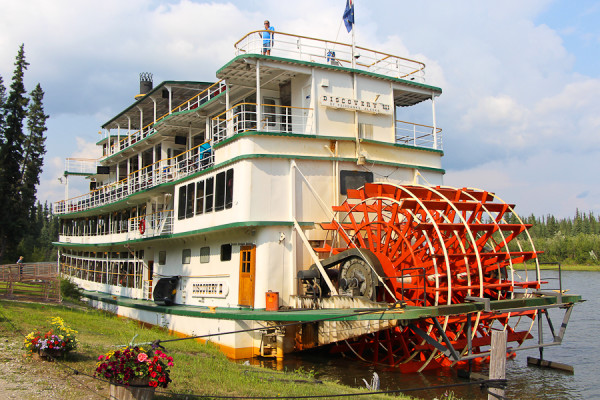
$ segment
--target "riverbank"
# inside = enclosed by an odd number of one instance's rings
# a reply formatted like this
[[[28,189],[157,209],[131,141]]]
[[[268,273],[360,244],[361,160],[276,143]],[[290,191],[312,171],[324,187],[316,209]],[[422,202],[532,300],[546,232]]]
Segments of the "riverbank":
[[[98,355],[103,354],[119,345],[129,343],[136,334],[135,343],[142,343],[175,338],[160,328],[143,328],[138,323],[80,305],[62,305],[0,300],[0,352],[4,371],[0,376],[0,399],[63,399],[67,400],[109,398],[108,383],[93,378]],[[255,396],[274,397],[320,396],[367,393],[366,389],[351,388],[332,381],[314,379],[314,372],[301,369],[293,371],[276,371],[231,362],[213,346],[203,344],[193,340],[184,340],[165,344],[166,352],[175,359],[175,365],[172,369],[172,382],[167,389],[156,391],[155,399],[168,399],[186,395],[199,395],[206,399],[212,396]],[[68,326],[78,331],[79,348],[63,361],[54,362],[40,361],[24,356],[25,352],[21,347],[25,335],[33,330],[49,327],[49,319],[57,316],[62,318]],[[407,396],[369,395],[369,399],[411,399]]]

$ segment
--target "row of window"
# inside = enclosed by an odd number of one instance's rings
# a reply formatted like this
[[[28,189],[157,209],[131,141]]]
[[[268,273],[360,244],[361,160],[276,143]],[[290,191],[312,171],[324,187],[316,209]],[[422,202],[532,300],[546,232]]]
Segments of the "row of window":
[[[220,251],[220,261],[230,261],[232,257],[232,244],[222,244]],[[200,248],[200,263],[209,263],[210,259],[210,247],[206,246]],[[182,249],[182,256],[181,260],[182,264],[191,264],[192,249]],[[166,265],[166,251],[162,250],[164,251],[159,251],[158,258],[158,265]]]
[[[205,213],[232,208],[233,198],[233,182],[234,174],[233,169],[218,173],[215,177],[210,177],[205,180],[183,185],[179,188],[178,219],[181,220]]]

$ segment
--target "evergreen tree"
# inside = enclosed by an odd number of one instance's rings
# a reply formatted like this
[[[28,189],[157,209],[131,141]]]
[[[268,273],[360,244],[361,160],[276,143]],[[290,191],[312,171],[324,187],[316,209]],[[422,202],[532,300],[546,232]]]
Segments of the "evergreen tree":
[[[42,171],[43,161],[43,157],[46,152],[45,145],[45,138],[44,133],[47,129],[45,124],[48,117],[44,112],[42,103],[44,94],[39,83],[30,94],[30,104],[27,115],[27,119],[28,135],[25,142],[25,152],[21,170],[21,186],[22,206],[29,212],[33,212],[36,199],[36,187],[39,183],[39,176]]]
[[[16,58],[14,72],[9,94],[4,106],[4,118],[3,140],[0,149],[0,221],[0,261],[1,264],[8,248],[16,246],[23,236],[23,226],[29,211],[23,208],[20,201],[21,195],[20,191],[21,169],[24,155],[23,146],[25,139],[23,131],[23,123],[27,113],[27,107],[29,99],[25,96],[26,93],[23,80],[25,70],[29,64],[25,61],[24,45],[21,45]]]

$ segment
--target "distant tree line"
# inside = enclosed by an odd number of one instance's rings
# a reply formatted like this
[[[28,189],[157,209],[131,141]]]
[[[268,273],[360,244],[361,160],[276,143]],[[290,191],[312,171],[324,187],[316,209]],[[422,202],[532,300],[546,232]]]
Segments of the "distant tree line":
[[[50,235],[50,224],[52,217],[47,205],[37,204],[36,195],[46,150],[45,143],[46,121],[49,117],[44,113],[43,102],[44,92],[39,84],[28,94],[24,85],[24,74],[29,64],[25,58],[24,45],[21,45],[17,53],[11,85],[8,92],[0,75],[0,264],[16,262],[19,255],[26,256],[25,262],[34,261],[34,257],[46,258],[40,254],[48,247],[37,242],[46,235]],[[49,236],[47,240],[56,240]]]
[[[570,265],[600,265],[600,218],[595,216],[592,212],[582,213],[577,209],[573,218],[565,218],[559,219],[551,215],[539,217],[531,215],[523,220],[524,223],[534,225],[528,230],[537,251],[545,252],[539,256],[540,262],[557,262]],[[516,222],[516,217],[512,216],[508,222]]]

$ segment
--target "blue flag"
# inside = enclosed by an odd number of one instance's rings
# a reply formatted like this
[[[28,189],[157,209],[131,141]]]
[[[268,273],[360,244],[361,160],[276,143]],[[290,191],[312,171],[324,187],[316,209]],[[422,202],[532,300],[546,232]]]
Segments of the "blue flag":
[[[347,30],[349,32],[351,31],[354,23],[355,22],[354,17],[354,7],[353,0],[347,0],[346,7],[343,15],[343,19]]]

